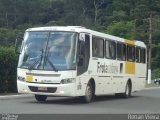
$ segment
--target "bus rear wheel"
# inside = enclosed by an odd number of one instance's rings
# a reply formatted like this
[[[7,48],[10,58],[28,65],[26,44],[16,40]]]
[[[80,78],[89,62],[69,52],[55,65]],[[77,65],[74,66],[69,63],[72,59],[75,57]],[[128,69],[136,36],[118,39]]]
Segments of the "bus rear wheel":
[[[47,98],[47,96],[45,95],[35,95],[35,99],[39,102],[45,102]]]
[[[127,98],[131,97],[131,86],[130,82],[127,82],[125,89],[125,93],[122,94],[122,97]]]
[[[82,97],[84,102],[86,103],[90,103],[93,99],[94,97],[94,93],[93,84],[92,86],[91,82],[89,82],[86,87],[85,96]]]
[[[115,95],[118,97],[127,98],[131,97],[131,93],[132,89],[131,91],[132,87],[130,82],[127,82],[125,89],[125,92],[123,93],[116,93]]]

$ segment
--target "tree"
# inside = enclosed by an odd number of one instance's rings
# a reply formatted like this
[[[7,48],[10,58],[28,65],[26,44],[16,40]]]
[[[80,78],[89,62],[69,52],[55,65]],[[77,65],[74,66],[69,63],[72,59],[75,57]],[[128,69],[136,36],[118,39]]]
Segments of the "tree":
[[[95,25],[97,23],[97,19],[98,13],[99,8],[103,5],[104,1],[105,0],[94,0],[93,5],[94,3],[94,15],[95,13],[94,21]]]
[[[134,35],[134,22],[130,21],[131,22],[114,22],[110,25],[107,27],[106,32],[107,33],[111,34],[112,35],[118,36],[123,38],[132,39],[133,39]]]

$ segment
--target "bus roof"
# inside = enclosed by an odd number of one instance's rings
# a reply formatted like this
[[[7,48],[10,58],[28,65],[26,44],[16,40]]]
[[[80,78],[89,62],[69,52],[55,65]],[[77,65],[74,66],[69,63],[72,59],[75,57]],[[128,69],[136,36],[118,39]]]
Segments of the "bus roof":
[[[80,32],[92,34],[92,35],[105,38],[111,40],[122,42],[125,42],[126,40],[128,41],[128,39],[126,39],[115,36],[104,33],[99,32],[89,29],[86,28],[81,26],[52,26],[48,27],[40,27],[30,28],[25,31],[65,31],[76,32],[80,33]],[[144,47],[146,48],[146,44],[145,46],[144,42],[139,41],[135,40],[129,40],[130,41],[134,42],[134,45]]]

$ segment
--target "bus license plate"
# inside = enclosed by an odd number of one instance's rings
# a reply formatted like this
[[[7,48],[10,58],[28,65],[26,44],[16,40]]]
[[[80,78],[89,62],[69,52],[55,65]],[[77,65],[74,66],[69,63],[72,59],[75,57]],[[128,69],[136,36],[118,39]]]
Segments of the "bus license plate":
[[[47,91],[47,87],[38,87],[38,91]]]

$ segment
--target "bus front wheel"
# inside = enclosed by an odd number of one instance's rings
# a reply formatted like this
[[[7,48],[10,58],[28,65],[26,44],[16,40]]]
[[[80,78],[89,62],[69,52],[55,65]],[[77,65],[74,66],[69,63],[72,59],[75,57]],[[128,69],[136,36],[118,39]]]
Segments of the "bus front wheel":
[[[35,99],[39,102],[45,102],[47,98],[47,96],[45,95],[35,95]]]
[[[93,86],[91,82],[89,82],[86,87],[85,96],[82,97],[85,103],[88,103],[92,101],[94,96],[94,91]]]

